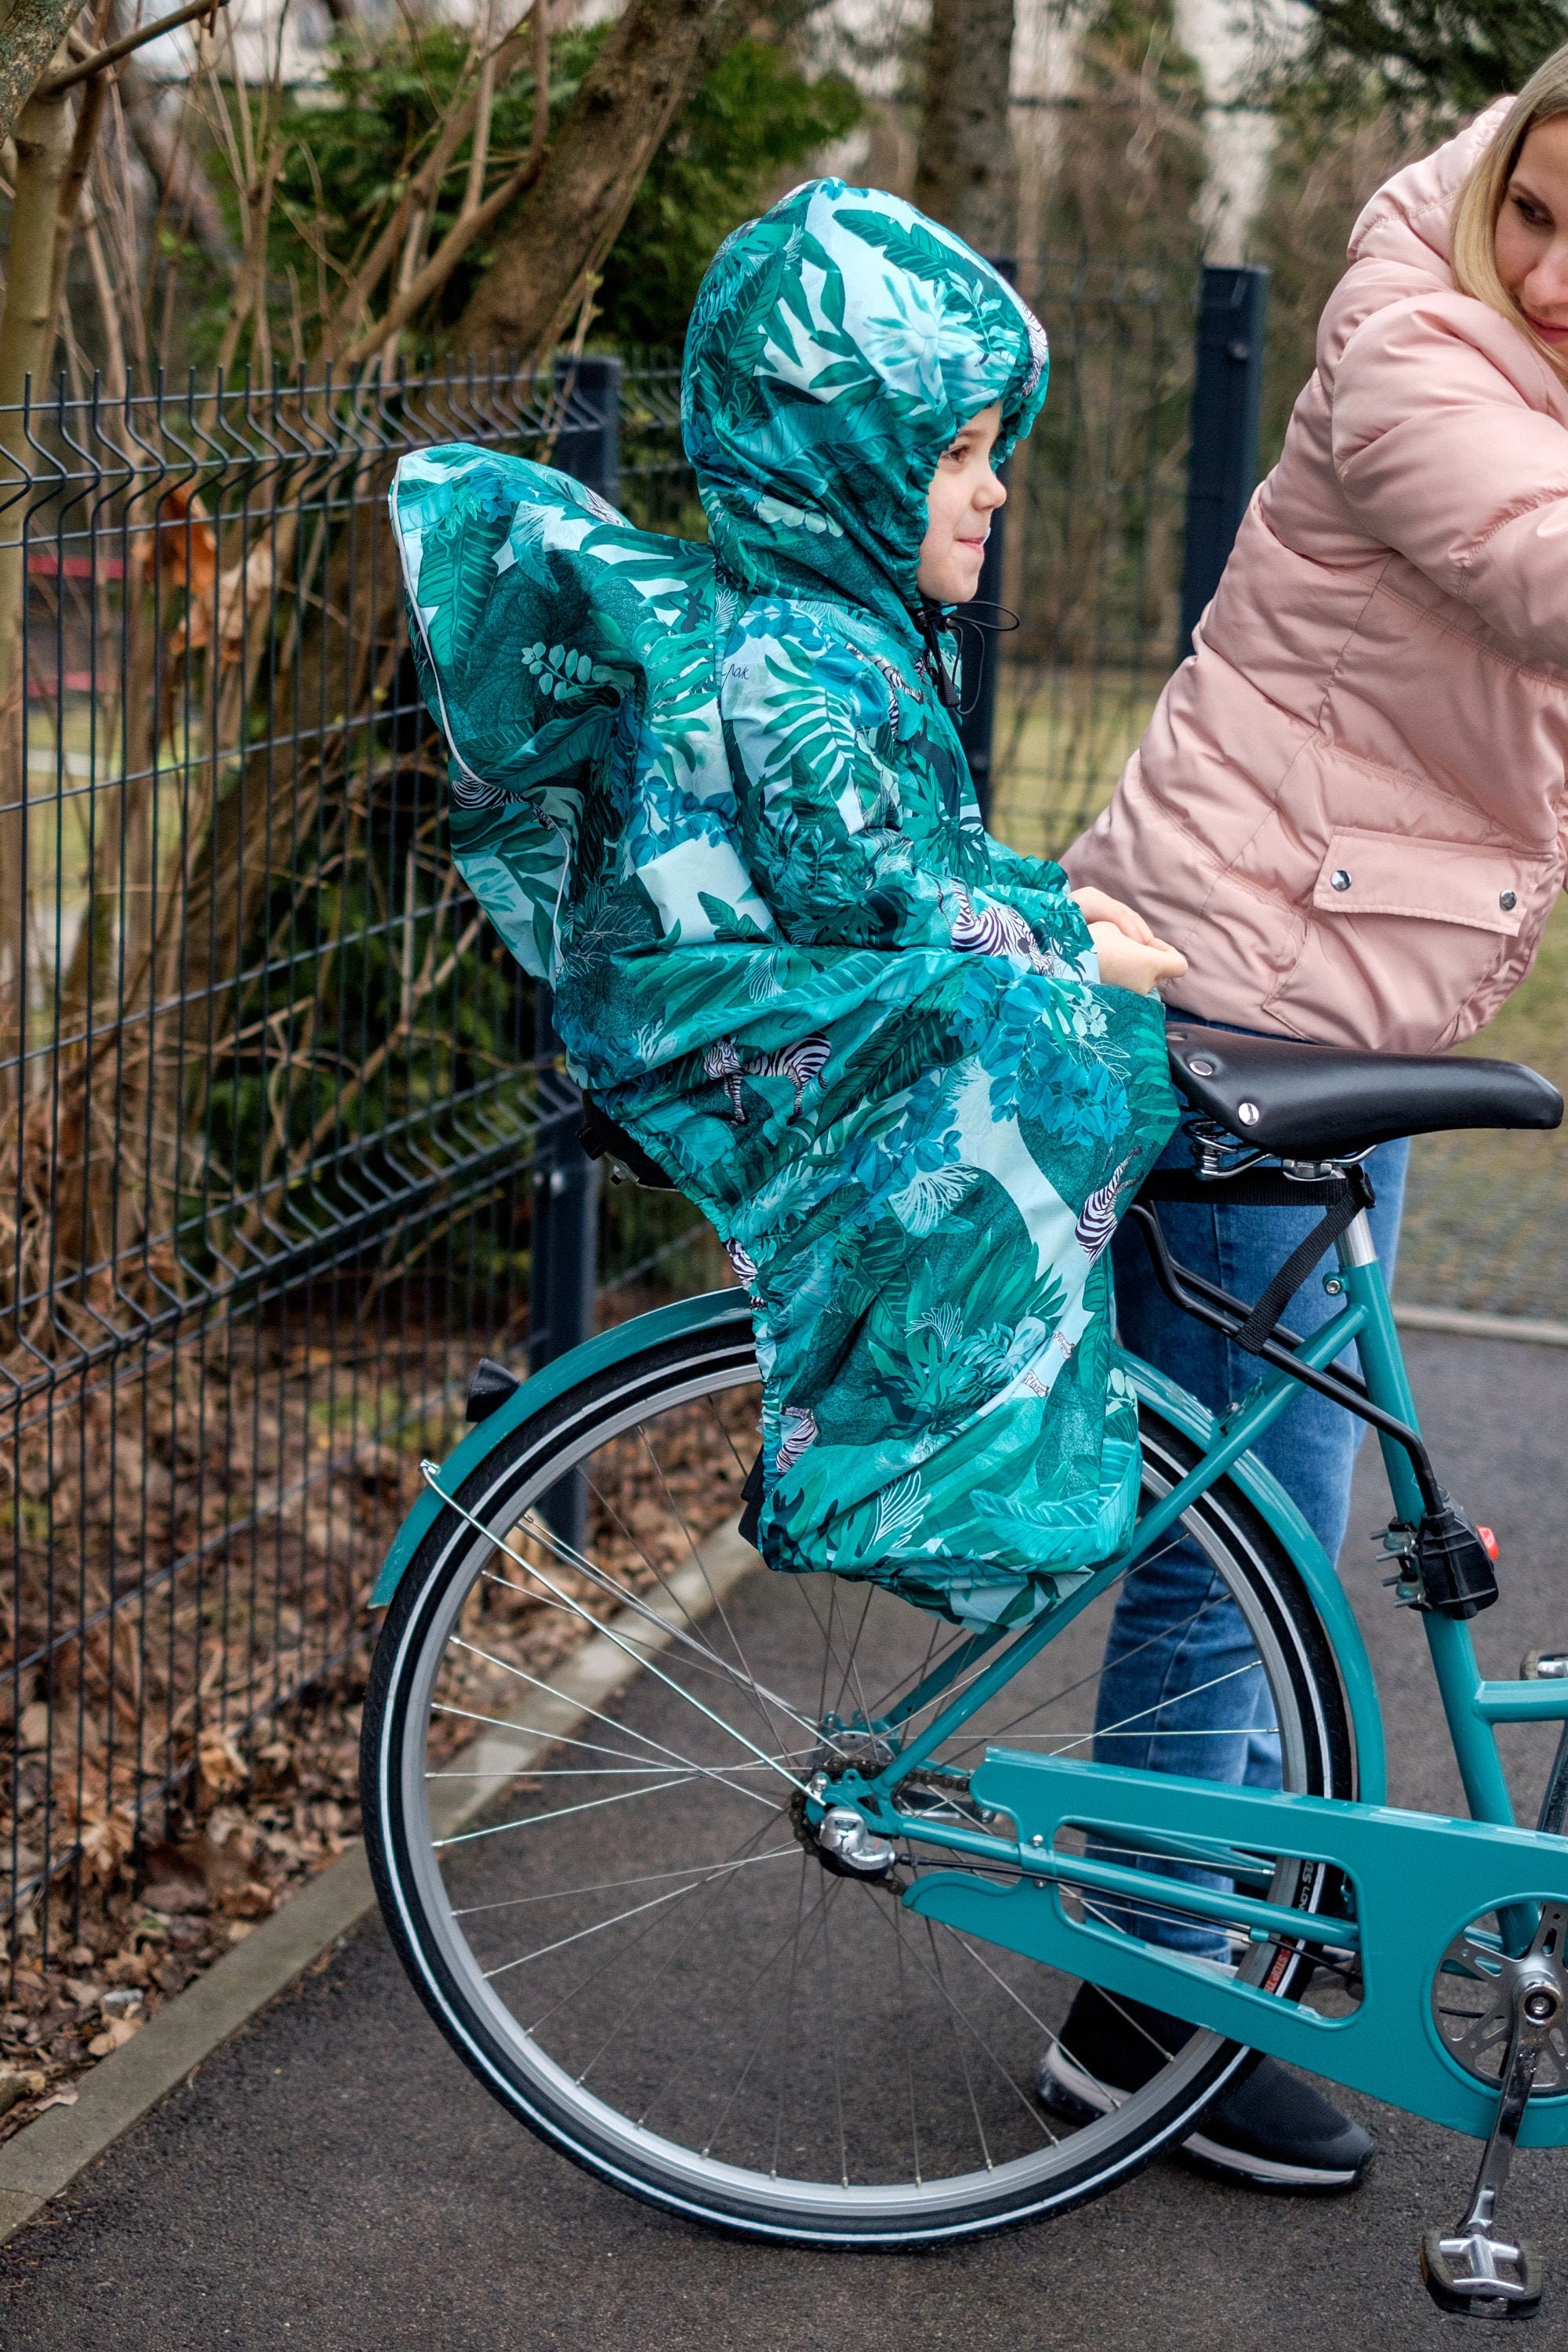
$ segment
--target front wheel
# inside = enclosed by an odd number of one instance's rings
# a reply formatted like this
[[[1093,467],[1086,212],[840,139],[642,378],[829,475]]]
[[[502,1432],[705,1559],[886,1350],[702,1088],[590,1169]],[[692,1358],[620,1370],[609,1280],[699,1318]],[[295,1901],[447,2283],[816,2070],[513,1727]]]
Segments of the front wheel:
[[[426,2007],[467,2064],[521,2121],[598,2176],[660,2207],[741,2234],[836,2246],[906,2245],[976,2235],[1099,2195],[1191,2131],[1205,2105],[1247,2070],[1250,2053],[1200,2031],[1140,2090],[1076,2130],[1036,2098],[1036,2073],[1076,1990],[1060,1973],[908,1913],[899,1887],[942,1854],[917,1847],[884,1883],[836,1874],[797,1832],[795,1788],[824,1751],[881,1717],[963,1637],[879,1589],[837,1579],[769,1574],[734,1530],[742,1482],[755,1449],[759,1388],[748,1318],[741,1312],[595,1374],[496,1442],[426,1536],[400,1582],[375,1654],[363,1732],[363,1820],[388,1930]],[[1235,1601],[1268,1700],[1253,1720],[1278,1738],[1285,1788],[1348,1797],[1352,1751],[1332,1650],[1293,1563],[1238,1489],[1222,1480],[1184,1523],[1214,1568],[1214,1601]],[[1081,1753],[1091,1735],[1110,1601],[1089,1608],[929,1761],[925,1802],[958,1804],[988,1739]],[[1194,1458],[1184,1436],[1144,1414],[1145,1501],[1167,1491]],[[552,1533],[537,1507],[570,1469],[586,1488],[588,1527],[580,1552]],[[1239,1974],[1288,1993],[1310,1964],[1237,1938]],[[1323,1898],[1322,1872],[1282,1863],[1268,1891],[1272,1901],[1311,1907]],[[615,1632],[587,1639],[578,1612],[625,1595]]]

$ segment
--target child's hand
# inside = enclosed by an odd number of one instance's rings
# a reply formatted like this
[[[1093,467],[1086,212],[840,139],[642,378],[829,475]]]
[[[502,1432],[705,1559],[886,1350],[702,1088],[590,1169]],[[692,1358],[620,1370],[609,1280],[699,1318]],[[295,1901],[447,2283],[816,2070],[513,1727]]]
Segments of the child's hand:
[[[1130,937],[1118,924],[1095,919],[1088,925],[1098,955],[1101,982],[1140,993],[1149,993],[1163,981],[1181,978],[1188,970],[1187,961],[1178,951],[1149,934],[1147,945]]]
[[[1113,926],[1133,942],[1145,947],[1156,944],[1153,933],[1144,919],[1131,908],[1095,887],[1087,887],[1071,895],[1088,926]]]

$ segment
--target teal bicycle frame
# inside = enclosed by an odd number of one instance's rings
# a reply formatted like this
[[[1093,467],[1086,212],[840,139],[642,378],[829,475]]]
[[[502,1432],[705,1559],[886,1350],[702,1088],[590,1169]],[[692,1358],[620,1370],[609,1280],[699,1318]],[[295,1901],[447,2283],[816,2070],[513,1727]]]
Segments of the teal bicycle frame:
[[[1142,1516],[1125,1549],[1020,1635],[963,1643],[875,1729],[894,1733],[994,1649],[996,1653],[879,1772],[846,1772],[806,1805],[809,1819],[852,1805],[874,1834],[963,1859],[967,1868],[924,1868],[901,1896],[907,1909],[1170,2012],[1446,2126],[1484,2139],[1497,2118],[1498,2089],[1466,2072],[1439,2039],[1433,2013],[1434,1981],[1453,1937],[1493,1912],[1510,1949],[1527,1947],[1543,1902],[1568,1902],[1568,1840],[1516,1827],[1495,1737],[1499,1722],[1568,1720],[1568,1683],[1483,1679],[1466,1622],[1423,1611],[1421,1619],[1471,1817],[1458,1821],[1386,1806],[1384,1730],[1372,1666],[1335,1569],[1287,1495],[1248,1451],[1295,1399],[1300,1384],[1287,1369],[1267,1368],[1250,1391],[1216,1420],[1151,1366],[1122,1358],[1141,1397],[1202,1450],[1194,1467]],[[1294,1559],[1332,1644],[1356,1746],[1358,1801],[1238,1789],[1206,1781],[990,1747],[969,1784],[978,1807],[1013,1825],[1010,1836],[896,1808],[900,1785],[1227,1473]],[[1161,1876],[1161,1907],[1237,1927],[1281,1953],[1353,1949],[1362,1962],[1363,1995],[1352,2014],[1331,2017],[1067,1907],[1067,1889],[1147,1903],[1148,1873],[1058,1846],[1066,1829],[1231,1875],[1233,1895]],[[658,1341],[730,1321],[750,1328],[745,1302],[733,1290],[682,1302],[607,1331],[527,1381],[458,1447],[401,1530],[373,1598],[384,1605],[441,1507],[500,1437],[575,1383]],[[1418,1423],[1387,1292],[1363,1215],[1336,1244],[1344,1303],[1293,1359],[1321,1373],[1353,1341],[1372,1404],[1417,1433]],[[1342,1874],[1353,1896],[1350,1918],[1272,1903],[1263,1895],[1281,1858],[1329,1865]],[[1397,1521],[1418,1523],[1424,1502],[1407,1450],[1378,1430]],[[1568,2094],[1530,2098],[1518,2139],[1526,2146],[1568,2145]]]
[[[1542,1900],[1568,1900],[1568,1841],[1517,1828],[1496,1740],[1499,1722],[1568,1720],[1568,1687],[1560,1682],[1484,1680],[1467,1622],[1426,1611],[1421,1618],[1471,1818],[1459,1822],[1386,1806],[1383,1725],[1370,1662],[1334,1568],[1283,1492],[1247,1452],[1292,1402],[1300,1385],[1288,1370],[1270,1370],[1217,1421],[1149,1366],[1127,1360],[1140,1394],[1204,1448],[1200,1462],[1141,1518],[1125,1550],[1007,1647],[879,1773],[835,1780],[831,1802],[857,1804],[873,1831],[994,1864],[1010,1884],[966,1871],[923,1872],[903,1898],[909,1909],[1154,2006],[1481,2139],[1496,2121],[1498,2092],[1464,2070],[1438,2038],[1433,2011],[1433,1980],[1453,1937],[1492,1911],[1510,1948],[1527,1946]],[[970,1781],[973,1801],[1016,1825],[1015,1840],[919,1822],[889,1802],[898,1784],[1127,1569],[1228,1470],[1293,1556],[1334,1646],[1357,1748],[1359,1802],[1268,1792],[994,1748]],[[1147,1902],[1150,1878],[1136,1868],[1056,1850],[1065,1827],[1233,1874],[1236,1895],[1160,1880],[1162,1907],[1246,1927],[1254,1941],[1290,1949],[1354,1949],[1362,1963],[1363,1995],[1352,2015],[1330,2018],[1220,1973],[1209,1963],[1068,1911],[1064,1887]],[[1418,1434],[1418,1421],[1382,1270],[1361,1217],[1338,1244],[1344,1306],[1299,1349],[1296,1361],[1321,1371],[1353,1341],[1372,1402]],[[1318,1916],[1241,1893],[1248,1880],[1267,1882],[1280,1857],[1334,1865],[1352,1886],[1354,1917]],[[1378,1431],[1397,1519],[1416,1525],[1425,1507],[1407,1451]],[[1520,2144],[1568,2145],[1568,2095],[1529,2102]]]

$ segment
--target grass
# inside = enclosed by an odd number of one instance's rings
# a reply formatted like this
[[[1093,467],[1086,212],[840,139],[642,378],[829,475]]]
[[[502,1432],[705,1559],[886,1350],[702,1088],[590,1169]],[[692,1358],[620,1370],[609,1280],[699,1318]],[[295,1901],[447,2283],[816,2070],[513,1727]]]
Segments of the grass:
[[[1005,666],[999,679],[994,735],[997,770],[991,820],[996,835],[1022,854],[1049,857],[1060,854],[1105,805],[1152,711],[1163,680],[1136,671],[1028,671]]]
[[[1397,1286],[1400,1297],[1429,1306],[1568,1323],[1568,1140],[1562,1129],[1551,1134],[1455,1134],[1417,1139],[1413,1155]],[[1568,1092],[1568,901],[1559,898],[1531,974],[1482,1033],[1460,1050],[1529,1063]]]

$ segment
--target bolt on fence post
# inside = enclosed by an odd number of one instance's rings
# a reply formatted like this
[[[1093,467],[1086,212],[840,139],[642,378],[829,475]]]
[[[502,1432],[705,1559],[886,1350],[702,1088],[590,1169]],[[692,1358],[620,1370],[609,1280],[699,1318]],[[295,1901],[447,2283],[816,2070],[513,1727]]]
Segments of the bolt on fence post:
[[[1205,266],[1202,271],[1196,330],[1178,663],[1192,651],[1192,634],[1217,586],[1257,479],[1268,272],[1261,268]]]
[[[541,983],[536,992],[535,1052],[541,1066],[542,1118],[535,1143],[533,1173],[530,1369],[533,1371],[583,1342],[592,1333],[596,1270],[598,1169],[576,1142],[581,1104],[571,1081],[547,1068],[558,1051],[550,990]],[[571,415],[557,436],[555,464],[615,506],[618,499],[619,417],[623,362],[616,357],[589,355],[576,362]],[[544,1496],[541,1514],[564,1542],[581,1550],[586,1528],[586,1490],[581,1474],[573,1474]]]

